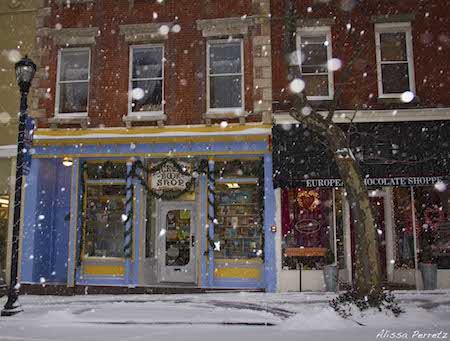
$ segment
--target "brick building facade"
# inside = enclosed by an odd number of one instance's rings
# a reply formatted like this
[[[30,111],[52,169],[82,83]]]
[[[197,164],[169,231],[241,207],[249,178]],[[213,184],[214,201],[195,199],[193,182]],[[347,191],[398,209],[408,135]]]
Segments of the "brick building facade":
[[[220,1],[60,0],[42,2],[38,32],[39,72],[33,84],[36,94],[31,113],[39,119],[32,173],[27,179],[25,208],[36,213],[25,218],[22,246],[22,282],[37,283],[42,280],[70,285],[134,285],[149,286],[185,283],[198,287],[260,288],[269,291],[298,289],[297,262],[305,269],[303,289],[322,290],[323,252],[330,246],[341,264],[343,280],[352,280],[350,212],[342,192],[334,186],[305,186],[302,180],[338,178],[328,153],[317,146],[311,133],[289,117],[289,87],[283,45],[286,13],[284,1]],[[311,105],[325,111],[341,81],[356,45],[348,37],[349,29],[359,32],[360,54],[338,100],[336,121],[376,134],[391,129],[401,136],[420,133],[438,143],[445,133],[450,112],[447,93],[449,40],[443,28],[448,21],[442,0],[427,6],[420,1],[371,1],[361,7],[358,2],[297,1],[297,39],[304,82]],[[438,149],[438,166],[417,174],[417,168],[383,171],[383,163],[378,161],[377,186],[371,190],[385,237],[382,241],[387,282],[411,281],[411,270],[417,269],[417,252],[409,245],[421,238],[397,234],[407,227],[414,204],[408,198],[415,198],[423,205],[444,207],[447,198],[431,189],[448,175],[444,146]],[[386,148],[371,149],[372,140],[362,141],[361,159],[388,152],[409,162],[411,150],[402,150],[408,141],[391,141],[380,135]],[[416,188],[384,185],[392,177],[404,176],[406,182],[426,175],[434,178],[428,187]],[[410,120],[420,127],[406,132]],[[397,209],[410,203],[410,213]],[[167,187],[158,185],[158,180],[167,181]]]

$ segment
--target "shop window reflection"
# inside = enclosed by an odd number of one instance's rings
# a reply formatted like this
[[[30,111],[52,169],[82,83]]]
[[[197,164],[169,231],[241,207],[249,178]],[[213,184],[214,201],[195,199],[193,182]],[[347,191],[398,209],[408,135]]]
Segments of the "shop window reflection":
[[[284,190],[282,200],[282,220],[284,241],[283,250],[283,268],[288,269],[295,269],[299,263],[303,265],[303,269],[322,269],[325,264],[324,256],[328,248],[335,255],[335,245],[337,246],[337,260],[341,269],[345,267],[345,260],[343,230],[343,219],[342,196],[341,190],[335,190],[333,195],[333,188],[322,189],[310,188],[299,188],[295,189]],[[334,227],[336,227],[336,244],[335,244]]]
[[[415,206],[420,227],[419,239],[421,261],[431,261],[437,263],[439,269],[450,269],[450,233],[449,210],[449,192],[447,188],[442,191],[434,187],[419,187],[414,189],[415,195]],[[421,253],[425,252],[426,242],[431,239],[431,260]]]

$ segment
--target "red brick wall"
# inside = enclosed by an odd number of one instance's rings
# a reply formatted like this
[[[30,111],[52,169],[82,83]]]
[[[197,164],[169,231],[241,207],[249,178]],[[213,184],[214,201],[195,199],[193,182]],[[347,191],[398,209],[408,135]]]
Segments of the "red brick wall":
[[[443,0],[423,1],[406,0],[400,1],[365,1],[362,9],[354,8],[351,13],[352,17],[351,23],[358,31],[365,30],[359,43],[363,45],[363,51],[358,59],[351,76],[340,97],[338,109],[352,109],[356,103],[366,104],[366,109],[383,109],[395,107],[426,107],[449,106],[450,102],[448,91],[450,84],[450,37],[448,31],[450,23],[447,1]],[[374,24],[370,20],[371,15],[401,14],[414,13],[416,18],[412,23],[413,49],[416,84],[416,100],[412,103],[390,103],[378,99],[376,59],[375,52]],[[333,57],[341,59],[344,67],[334,75],[335,83],[339,83],[343,74],[343,70],[351,58],[353,47],[351,40],[347,39],[346,26],[348,22],[345,15],[349,14],[342,10],[341,3],[354,3],[358,1],[327,1],[297,0],[297,6],[298,16],[305,18],[335,18],[335,23],[332,27],[332,37]],[[272,0],[272,8],[273,94],[274,102],[282,102],[288,99],[287,89],[288,85],[287,74],[283,56],[283,48],[284,0]],[[282,109],[284,105],[274,105],[274,109]],[[313,10],[308,12],[308,6]],[[362,75],[367,72],[366,78]]]
[[[49,29],[59,25],[63,28],[86,27],[99,27],[99,35],[96,39],[96,44],[91,47],[91,77],[89,99],[89,114],[91,121],[91,127],[97,127],[101,124],[107,126],[123,126],[122,117],[128,113],[128,102],[129,53],[128,44],[120,33],[119,25],[159,22],[173,22],[182,26],[179,33],[169,33],[169,38],[164,42],[165,48],[165,109],[168,119],[165,124],[172,125],[200,124],[204,122],[202,116],[206,109],[206,42],[196,24],[196,20],[226,17],[238,17],[251,14],[251,0],[203,1],[180,0],[176,1],[167,1],[163,4],[141,0],[135,0],[131,9],[127,0],[97,0],[93,6],[84,4],[62,7],[52,4],[52,15],[48,23]],[[48,81],[41,81],[40,87],[49,87],[51,96],[40,102],[41,108],[45,108],[48,119],[54,115],[58,46],[54,46],[50,37],[48,42],[50,48]],[[252,111],[253,98],[251,32],[244,37],[245,85],[245,110]],[[158,13],[158,19],[153,19],[153,12]]]

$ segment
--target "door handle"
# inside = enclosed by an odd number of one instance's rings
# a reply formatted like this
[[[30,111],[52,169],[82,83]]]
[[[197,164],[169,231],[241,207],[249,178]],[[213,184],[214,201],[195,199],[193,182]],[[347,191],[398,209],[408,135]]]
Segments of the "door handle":
[[[195,245],[195,235],[192,235],[191,240],[191,246],[194,247]]]

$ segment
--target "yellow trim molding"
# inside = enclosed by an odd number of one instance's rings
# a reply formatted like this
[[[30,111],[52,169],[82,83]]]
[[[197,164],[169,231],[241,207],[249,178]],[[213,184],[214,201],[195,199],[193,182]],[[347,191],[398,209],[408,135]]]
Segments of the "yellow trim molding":
[[[217,278],[240,278],[255,279],[259,279],[260,277],[260,269],[258,268],[215,268],[214,273],[214,277]]]
[[[124,266],[114,265],[85,265],[84,268],[84,275],[87,276],[124,276],[125,272],[125,268]]]

